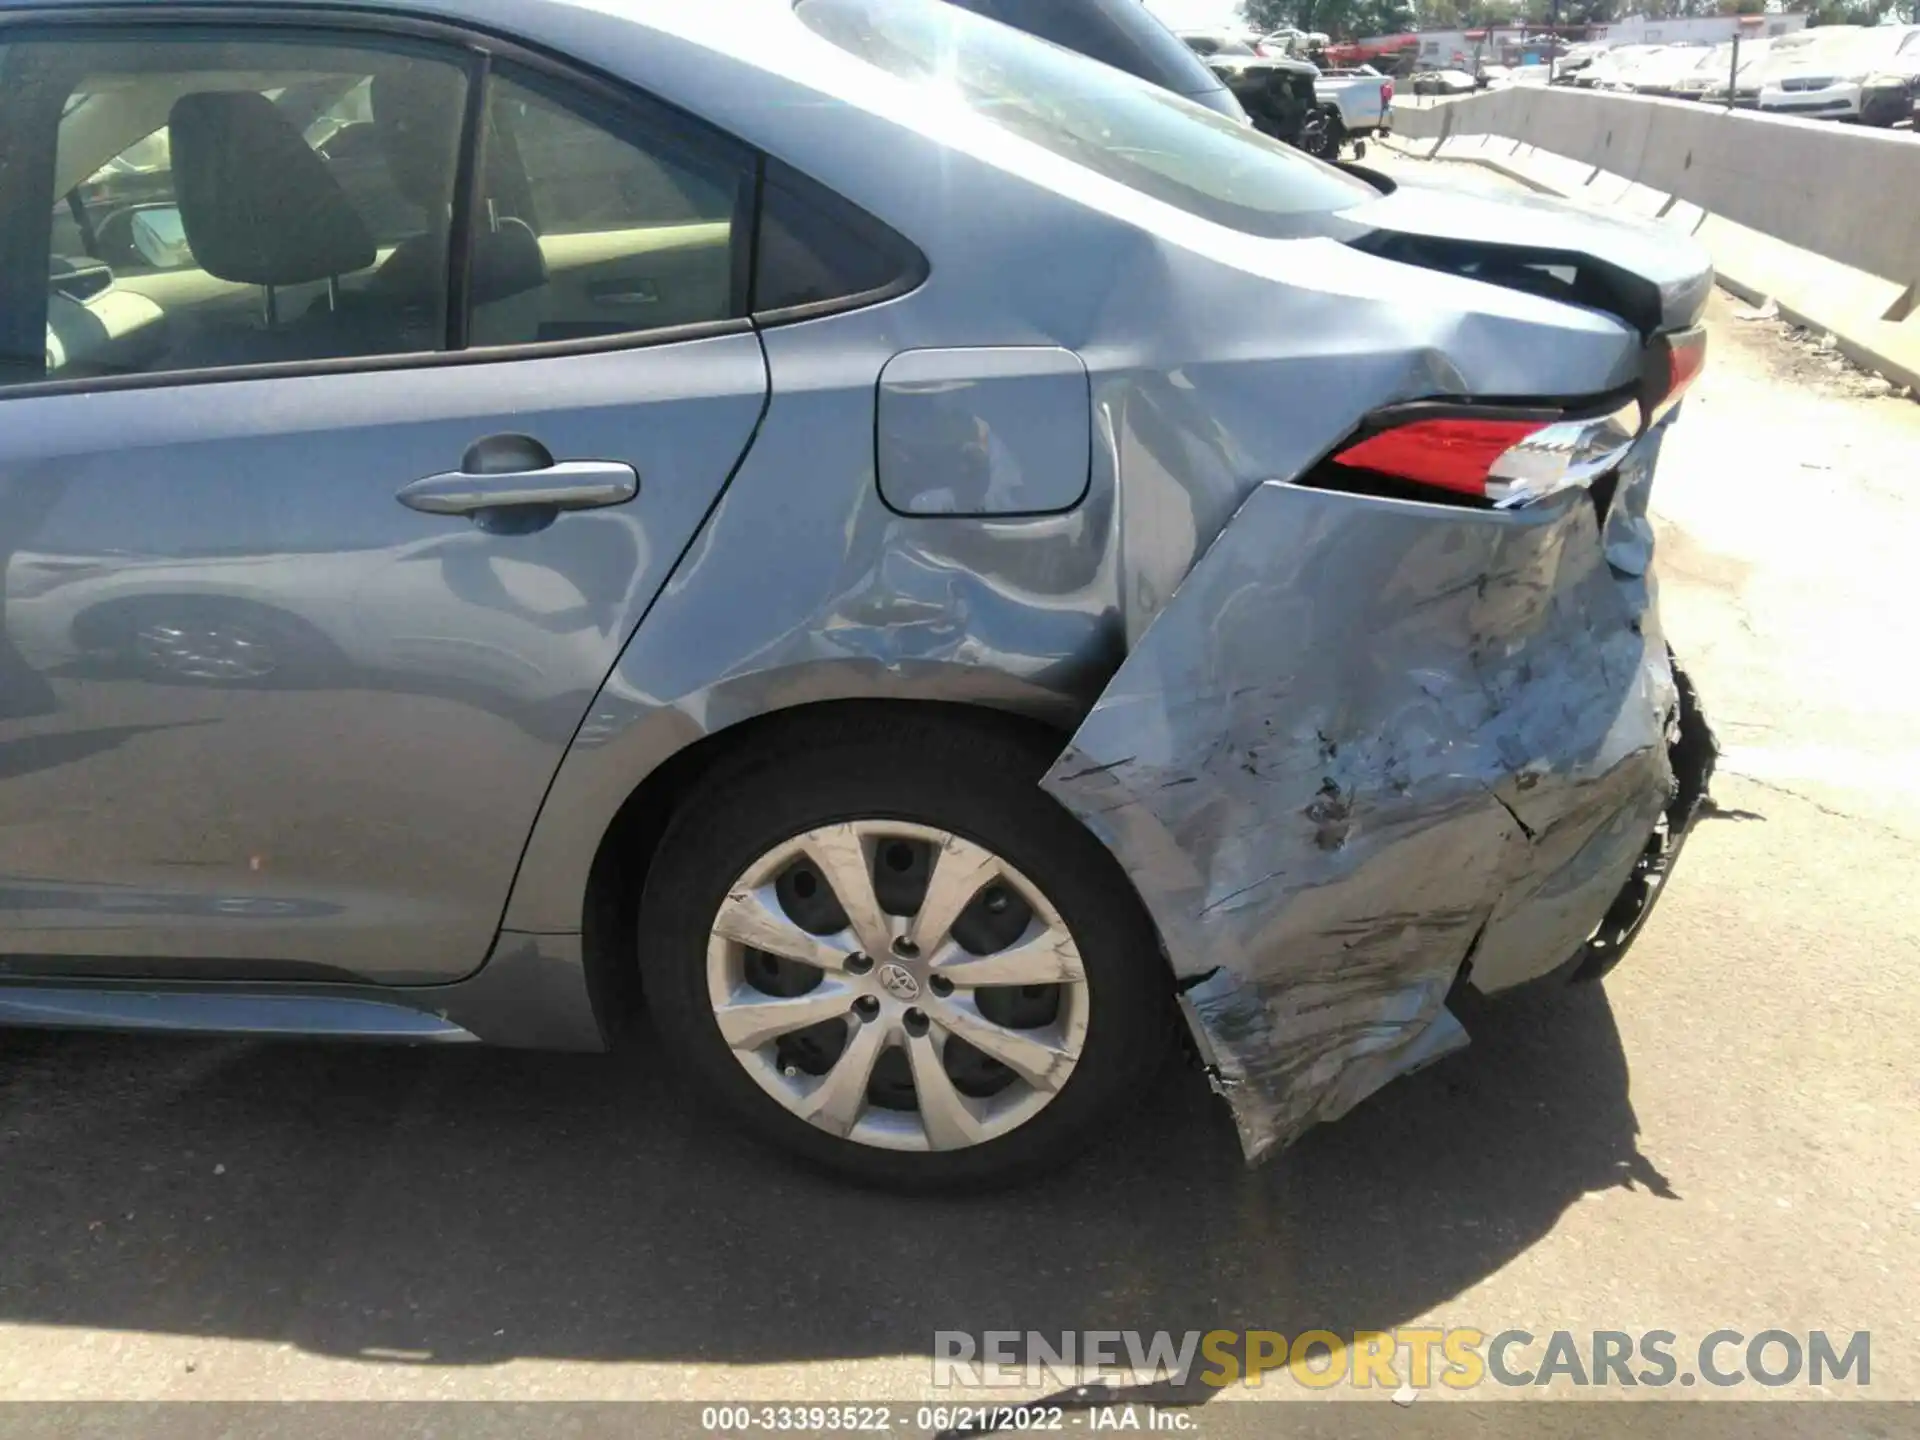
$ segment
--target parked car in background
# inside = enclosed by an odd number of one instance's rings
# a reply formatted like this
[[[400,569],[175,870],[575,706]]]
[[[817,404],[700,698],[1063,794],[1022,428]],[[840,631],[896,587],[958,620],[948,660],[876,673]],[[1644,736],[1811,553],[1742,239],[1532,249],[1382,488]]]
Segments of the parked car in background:
[[[1227,87],[1255,126],[1266,134],[1322,158],[1335,158],[1339,143],[1335,133],[1336,109],[1320,100],[1316,87],[1320,72],[1312,64],[1283,56],[1257,54],[1252,41],[1211,31],[1181,31],[1180,36]]]
[[[1734,46],[1730,41],[1710,47],[1693,65],[1671,78],[1667,91],[1672,97],[1700,101],[1716,89],[1724,94],[1731,79],[1734,60]],[[1767,47],[1767,40],[1763,37],[1744,42],[1739,46],[1742,68],[1756,60],[1759,56],[1750,56],[1748,52],[1756,47],[1763,56]]]
[[[1876,109],[1879,124],[1891,124],[1908,106],[1890,103],[1892,91],[1906,92],[1916,65],[1920,60],[1920,49],[1903,50],[1920,31],[1920,27],[1885,25],[1868,27],[1838,26],[1815,29],[1812,43],[1791,49],[1783,62],[1769,65],[1763,72],[1756,104],[1761,110],[1809,117],[1858,121],[1864,119],[1863,104],[1870,90],[1877,88]]]
[[[1712,55],[1713,47],[1699,43],[1680,43],[1661,47],[1638,56],[1618,77],[1622,87],[1634,93],[1659,97],[1672,96],[1679,80],[1698,70]]]
[[[1609,971],[1641,931],[1705,794],[1714,743],[1658,623],[1647,512],[1663,439],[1703,358],[1709,260],[1684,236],[1562,205],[1402,186],[1333,168],[1137,78],[939,0],[399,0],[302,12],[164,0],[116,9],[0,1],[0,754],[0,1024],[570,1048],[657,1046],[656,1075],[768,1140],[849,1177],[937,1193],[1030,1175],[1129,1125],[1183,1022],[1256,1158],[1466,1041],[1448,998]],[[145,213],[167,267],[105,264],[93,231],[49,218],[89,177],[165,150]],[[352,105],[354,186],[299,95]]]
[[[1595,56],[1592,61],[1574,75],[1571,83],[1579,88],[1618,89],[1627,87],[1625,76],[1642,57],[1663,48],[1657,45],[1636,44],[1613,47]]]
[[[1586,70],[1608,48],[1604,43],[1592,42],[1582,42],[1568,47],[1564,54],[1548,63],[1548,82],[1558,84],[1574,84],[1578,75]]]
[[[1245,120],[1249,117],[1225,82],[1139,0],[948,0],[954,4],[1115,67],[1232,118]]]
[[[1885,128],[1909,118],[1920,99],[1920,27],[1911,27],[1899,40],[1892,53],[1876,57],[1863,77],[1859,116],[1860,123]]]
[[[1331,43],[1331,37],[1323,32],[1304,31],[1291,28],[1285,28],[1260,36],[1259,46],[1266,53],[1276,53],[1304,59],[1309,53],[1324,52]]]
[[[1249,32],[1224,29],[1183,29],[1177,32],[1180,39],[1195,53],[1205,58],[1222,53],[1241,56],[1264,56],[1270,53],[1283,53],[1283,47],[1275,47],[1270,51],[1265,39]]]
[[[1475,75],[1465,70],[1453,69],[1439,69],[1416,72],[1410,79],[1410,87],[1416,95],[1450,95],[1469,94],[1479,88],[1479,83]]]
[[[1822,36],[1831,38],[1836,32],[1851,31],[1861,28],[1850,26],[1824,26],[1771,37],[1765,52],[1755,63],[1749,64],[1743,56],[1732,99],[1735,108],[1757,108],[1761,91],[1772,75],[1800,71],[1806,50],[1823,43]],[[1717,87],[1708,92],[1709,101],[1725,100],[1725,92]]]
[[[1756,108],[1760,84],[1759,78],[1767,65],[1776,45],[1781,41],[1810,33],[1801,31],[1788,36],[1758,38],[1740,42],[1737,67],[1732,77],[1733,85],[1731,102],[1734,108]],[[1710,76],[1709,82],[1699,98],[1710,104],[1729,104],[1729,76],[1725,72],[1713,74],[1710,66],[1707,72]],[[1730,69],[1735,63],[1730,55],[1728,63]]]
[[[1364,155],[1366,141],[1391,130],[1394,81],[1371,67],[1358,68],[1322,70],[1314,80],[1314,91],[1323,108],[1329,111],[1330,142],[1336,152],[1343,144],[1352,143],[1357,158]]]

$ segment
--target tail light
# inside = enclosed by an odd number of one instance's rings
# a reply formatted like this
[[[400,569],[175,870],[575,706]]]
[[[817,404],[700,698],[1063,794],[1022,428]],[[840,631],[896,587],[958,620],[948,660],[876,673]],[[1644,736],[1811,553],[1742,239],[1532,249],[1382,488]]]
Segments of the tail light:
[[[1704,327],[1658,336],[1647,347],[1640,392],[1607,413],[1569,418],[1557,408],[1521,409],[1422,403],[1398,407],[1372,415],[1360,437],[1331,456],[1331,464],[1488,501],[1500,509],[1521,505],[1574,486],[1586,486],[1615,467],[1640,435],[1671,411],[1703,369],[1707,349]]]
[[[1398,424],[1392,411],[1379,416],[1372,432],[1333,455],[1332,463],[1491,502],[1500,509],[1520,505],[1574,486],[1588,484],[1616,466],[1642,429],[1642,406],[1637,398],[1600,417],[1568,420],[1551,411],[1478,417],[1457,409],[1435,415],[1433,406],[1408,407]]]
[[[1380,93],[1382,108],[1390,105],[1394,97],[1394,87],[1392,82],[1389,78],[1382,83]]]
[[[1335,463],[1352,468],[1371,470],[1424,485],[1489,499],[1487,486],[1494,464],[1508,451],[1546,427],[1541,420],[1450,418],[1423,419],[1381,430],[1344,449],[1334,457]]]
[[[1703,370],[1706,357],[1707,333],[1703,326],[1684,331],[1672,333],[1659,338],[1666,352],[1665,392],[1649,406],[1658,415],[1672,408]]]

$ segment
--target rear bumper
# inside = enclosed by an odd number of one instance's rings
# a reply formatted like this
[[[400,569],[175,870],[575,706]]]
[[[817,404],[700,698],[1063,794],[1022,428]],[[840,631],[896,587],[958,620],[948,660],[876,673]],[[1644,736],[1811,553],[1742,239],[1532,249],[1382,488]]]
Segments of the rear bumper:
[[[1660,636],[1652,587],[1646,497],[1660,440],[1654,434],[1623,465],[1604,527],[1587,492],[1505,513],[1378,499],[1278,483],[1258,487],[1142,638],[1044,783],[1121,860],[1157,922],[1197,1039],[1251,1159],[1344,1112],[1373,1090],[1467,1041],[1443,1002],[1463,972],[1482,990],[1502,990],[1578,962],[1604,969],[1636,935],[1706,787],[1713,745]]]

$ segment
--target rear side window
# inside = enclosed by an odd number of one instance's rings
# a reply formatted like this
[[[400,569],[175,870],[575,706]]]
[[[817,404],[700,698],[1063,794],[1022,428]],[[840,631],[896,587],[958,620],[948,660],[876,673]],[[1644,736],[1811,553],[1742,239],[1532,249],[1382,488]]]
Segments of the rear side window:
[[[504,64],[495,67],[487,107],[480,202],[472,231],[470,344],[494,346],[574,340],[733,319],[744,314],[742,279],[746,229],[737,222],[751,200],[752,161],[748,153],[650,104],[598,105],[547,77]]]
[[[292,28],[251,21],[229,25],[90,24],[5,32],[0,69],[0,389],[46,383],[87,387],[245,368],[431,357],[441,352],[607,341],[742,321],[794,319],[884,299],[920,283],[926,261],[882,223],[729,137],[645,96],[502,58],[481,72],[471,51],[344,28]]]
[[[926,276],[926,261],[908,242],[868,215],[812,181],[771,163],[763,185],[752,302],[755,318],[763,322],[795,318],[827,308],[840,309],[871,302],[914,287]]]
[[[802,0],[798,14],[815,32],[866,62],[917,87],[934,110],[961,106],[1042,148],[1189,214],[1248,233],[1276,238],[1321,232],[1318,217],[1360,204],[1378,193],[1366,183],[1233,121],[1198,108],[1159,88],[936,0]]]

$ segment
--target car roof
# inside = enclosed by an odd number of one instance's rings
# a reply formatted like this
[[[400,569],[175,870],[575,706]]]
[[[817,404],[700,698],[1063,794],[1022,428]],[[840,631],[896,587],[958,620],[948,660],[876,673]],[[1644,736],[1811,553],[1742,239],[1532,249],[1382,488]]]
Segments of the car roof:
[[[588,65],[598,63],[617,74],[625,70],[616,57],[569,44],[569,38],[590,28],[603,34],[630,25],[636,35],[650,30],[726,54],[744,36],[785,28],[797,33],[805,28],[794,12],[795,0],[603,0],[177,0],[200,23],[225,8],[348,14],[444,22],[555,48]],[[132,20],[149,20],[159,0],[4,0],[2,0],[0,14],[25,10],[56,12],[66,9],[121,10]],[[740,54],[742,63],[773,69],[773,62]],[[810,68],[802,58],[786,74]]]
[[[684,31],[691,25],[718,37],[742,25],[760,23],[782,15],[792,18],[795,0],[609,0],[516,0],[476,7],[464,0],[180,0],[181,7],[204,12],[237,6],[257,10],[354,10],[397,15],[468,18],[480,7],[490,14],[522,14],[535,24],[543,13],[562,11],[592,12],[630,20],[637,24]],[[157,7],[158,0],[67,0],[0,0],[0,12],[24,10],[56,11],[70,8],[121,9],[131,18]]]

